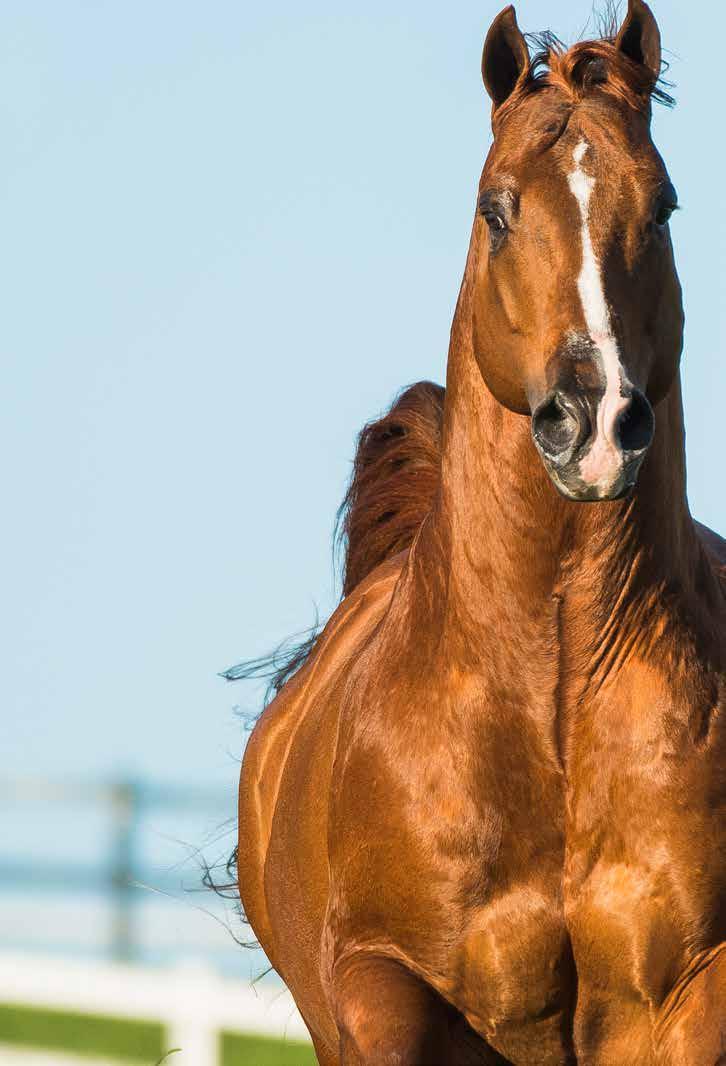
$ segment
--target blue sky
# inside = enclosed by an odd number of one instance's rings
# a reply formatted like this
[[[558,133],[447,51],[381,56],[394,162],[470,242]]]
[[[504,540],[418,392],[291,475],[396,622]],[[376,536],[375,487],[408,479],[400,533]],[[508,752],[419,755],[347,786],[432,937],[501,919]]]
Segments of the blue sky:
[[[231,708],[255,696],[225,685],[215,671],[266,649],[334,603],[330,537],[358,429],[406,383],[425,377],[443,380],[450,320],[465,260],[478,176],[489,141],[488,110],[479,75],[482,40],[498,5],[421,3],[308,4],[45,2],[0,7],[0,122],[3,131],[2,210],[3,492],[3,764],[18,773],[96,777],[124,770],[157,778],[233,786],[242,734]],[[691,505],[695,515],[724,532],[722,404],[726,392],[722,100],[722,68],[708,53],[723,38],[724,16],[716,3],[702,5],[697,21],[686,4],[654,3],[670,56],[679,107],[656,113],[655,135],[684,205],[672,226],[687,310],[685,375]],[[529,0],[518,5],[521,27],[577,37],[589,13],[587,5]]]

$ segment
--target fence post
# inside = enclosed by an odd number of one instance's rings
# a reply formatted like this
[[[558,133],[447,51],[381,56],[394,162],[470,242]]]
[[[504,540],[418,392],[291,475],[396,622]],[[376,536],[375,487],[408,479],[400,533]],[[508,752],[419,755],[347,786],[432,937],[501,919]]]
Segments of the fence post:
[[[136,955],[133,916],[134,845],[139,821],[141,796],[139,785],[129,780],[116,782],[111,789],[112,823],[112,855],[110,875],[110,889],[113,902],[111,941],[111,950],[114,960],[122,962],[132,961]]]
[[[214,979],[204,968],[192,966],[179,968],[170,979],[173,1003],[170,1014],[164,1019],[165,1026],[166,1050],[179,1049],[179,1054],[170,1056],[168,1066],[174,1066],[178,1059],[179,1066],[219,1066],[220,1059],[221,1035],[214,1016],[213,992],[205,984],[210,981],[213,989]]]
[[[179,1066],[218,1066],[219,1054],[218,1055],[219,1037],[217,1030],[208,1026],[198,1017],[191,1016],[186,1018],[176,1018],[167,1025],[166,1030],[167,1050],[179,1049],[179,1055],[170,1055],[167,1066],[173,1066],[178,1060]]]

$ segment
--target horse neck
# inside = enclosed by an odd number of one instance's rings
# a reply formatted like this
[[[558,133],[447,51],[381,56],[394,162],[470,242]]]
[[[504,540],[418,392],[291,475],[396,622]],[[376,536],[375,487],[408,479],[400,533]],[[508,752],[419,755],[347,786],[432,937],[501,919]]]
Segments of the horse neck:
[[[523,654],[543,627],[562,626],[563,608],[583,635],[589,630],[596,645],[604,626],[625,635],[627,621],[637,625],[664,587],[691,582],[700,550],[686,504],[684,438],[679,381],[656,411],[657,433],[634,492],[625,500],[583,505],[563,499],[553,487],[531,440],[530,419],[502,407],[486,388],[473,355],[469,302],[465,283],[455,317],[449,357],[440,496],[420,545],[419,591],[428,601],[429,613],[437,614],[449,638],[463,637],[463,646],[470,647],[486,625],[500,634],[521,634]]]

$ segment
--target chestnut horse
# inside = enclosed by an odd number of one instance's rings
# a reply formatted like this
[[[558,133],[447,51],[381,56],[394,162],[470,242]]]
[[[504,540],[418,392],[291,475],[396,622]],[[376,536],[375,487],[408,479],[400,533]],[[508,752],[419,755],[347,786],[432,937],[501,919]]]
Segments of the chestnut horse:
[[[245,913],[273,965],[286,981],[311,1032],[320,1066],[461,1066],[486,1063],[714,1066],[726,1062],[726,717],[725,693],[726,543],[693,521],[687,507],[679,365],[684,317],[668,227],[677,196],[650,135],[651,101],[662,97],[660,36],[654,17],[642,0],[631,0],[623,25],[609,37],[564,48],[551,36],[533,60],[510,6],[495,19],[485,42],[482,76],[493,103],[493,145],[483,170],[468,259],[452,329],[446,392],[424,382],[407,391],[388,415],[363,431],[348,501],[346,595],[305,661],[262,714],[247,747],[240,777],[238,877]]]

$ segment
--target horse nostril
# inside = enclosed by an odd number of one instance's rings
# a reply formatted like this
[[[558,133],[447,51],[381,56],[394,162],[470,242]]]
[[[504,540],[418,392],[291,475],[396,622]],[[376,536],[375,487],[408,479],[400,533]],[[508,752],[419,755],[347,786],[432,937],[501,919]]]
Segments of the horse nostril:
[[[532,415],[532,432],[536,443],[549,458],[555,459],[560,457],[577,443],[582,433],[581,422],[575,410],[565,403],[559,393],[543,403]]]
[[[651,405],[643,393],[638,390],[634,390],[630,402],[619,418],[617,428],[617,434],[622,451],[640,452],[649,447],[653,440],[655,421]]]

